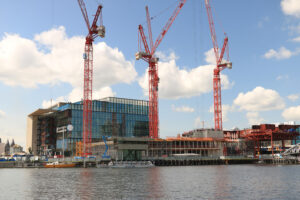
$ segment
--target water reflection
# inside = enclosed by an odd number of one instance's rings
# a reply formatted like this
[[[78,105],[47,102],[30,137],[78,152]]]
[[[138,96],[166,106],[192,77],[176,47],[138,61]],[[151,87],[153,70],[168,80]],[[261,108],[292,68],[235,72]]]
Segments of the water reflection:
[[[222,200],[230,199],[229,188],[228,186],[231,185],[231,180],[229,176],[228,178],[228,170],[227,166],[219,166],[214,168],[215,172],[214,183],[215,184],[214,199],[224,199]]]
[[[90,190],[93,188],[91,187],[92,181],[92,171],[90,169],[84,168],[82,168],[79,177],[79,182],[77,190],[78,191],[78,195],[80,198],[81,199],[89,200],[93,198],[92,197]]]
[[[161,175],[161,171],[159,167],[153,167],[155,168],[150,168],[149,171],[147,179],[149,180],[149,184],[148,188],[149,198],[152,199],[162,199],[160,198],[164,197],[163,190],[164,192],[163,176]]]
[[[157,167],[149,169],[0,169],[0,200],[13,199],[74,199],[82,199],[86,200],[95,199],[223,199],[299,199],[300,172],[299,174],[300,165],[282,166],[273,166],[239,165],[237,166],[205,166],[183,167]]]

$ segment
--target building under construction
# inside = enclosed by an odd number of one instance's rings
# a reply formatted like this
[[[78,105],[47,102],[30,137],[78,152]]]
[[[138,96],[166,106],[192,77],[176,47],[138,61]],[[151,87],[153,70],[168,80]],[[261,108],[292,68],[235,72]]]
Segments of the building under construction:
[[[166,139],[154,138],[149,138],[148,113],[148,101],[117,98],[107,98],[93,101],[93,126],[91,150],[93,155],[101,157],[107,149],[107,154],[111,159],[120,160],[140,160],[158,158],[181,157],[191,156],[204,158],[208,157],[212,158],[224,156],[242,156],[246,157],[250,155],[257,157],[260,155],[272,155],[282,152],[296,143],[299,138],[300,125],[271,124],[253,125],[251,129],[224,131],[209,129],[198,129],[186,132],[176,137],[167,137]],[[47,109],[39,109],[28,115],[27,132],[27,152],[30,148],[34,155],[61,155],[64,146],[65,156],[80,156],[82,149],[79,145],[82,141],[82,102],[74,103],[60,103]],[[58,128],[65,127],[70,124],[74,125],[73,131],[67,130],[63,133],[57,131]],[[103,139],[104,135],[107,140],[105,144]]]
[[[256,157],[260,155],[270,155],[274,156],[274,154],[281,153],[287,149],[291,147],[291,145],[295,144],[299,141],[300,125],[280,124],[277,125],[273,124],[263,124],[259,125],[254,125],[249,129],[228,131],[224,131],[225,147],[226,151],[225,152],[226,155],[248,155],[252,153]]]
[[[106,154],[110,156],[110,159],[117,160],[152,160],[158,158],[181,157],[187,157],[191,156],[201,158],[218,158],[223,155],[224,144],[223,133],[222,131],[218,131],[203,129],[197,129],[176,137],[168,137],[165,139],[139,138],[135,138],[115,137],[110,138],[106,141],[97,142],[92,144],[92,151],[93,155],[100,156]]]
[[[109,138],[106,142],[102,141],[92,144],[92,153],[99,156],[103,155],[105,150],[112,160],[144,160],[149,159],[154,160],[159,158],[164,159],[170,158],[179,159],[185,158],[202,159],[211,159],[224,157],[257,158],[259,155],[273,157],[274,154],[281,153],[292,146],[299,137],[300,125],[285,125],[264,124],[260,125],[254,125],[251,129],[224,131],[217,131],[213,129],[198,129],[186,132],[176,137],[168,137],[164,139],[138,138],[123,138],[119,137],[113,138]]]
[[[82,123],[83,105],[82,101],[74,103],[59,103],[47,109],[39,109],[28,115],[27,122],[27,142],[26,151],[32,150],[33,154],[38,155],[61,155],[63,147],[66,156],[75,156],[76,150],[76,143],[82,141],[83,121]],[[92,142],[97,142],[101,140],[102,136],[117,137],[146,137],[149,135],[148,120],[148,101],[110,97],[99,100],[94,100],[92,106],[93,110],[92,115],[93,119],[92,128]],[[63,128],[70,124],[73,126],[73,130],[58,131],[59,128]]]

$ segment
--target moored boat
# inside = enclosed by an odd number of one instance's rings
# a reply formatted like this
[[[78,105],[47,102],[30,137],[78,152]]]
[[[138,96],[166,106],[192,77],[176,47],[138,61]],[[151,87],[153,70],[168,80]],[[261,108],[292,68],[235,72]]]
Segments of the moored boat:
[[[147,168],[154,167],[154,164],[150,161],[112,161],[108,163],[108,167],[113,168]]]
[[[45,165],[43,166],[46,168],[71,168],[76,166],[76,164],[74,163],[67,163],[61,162],[55,161],[57,162],[48,163]]]

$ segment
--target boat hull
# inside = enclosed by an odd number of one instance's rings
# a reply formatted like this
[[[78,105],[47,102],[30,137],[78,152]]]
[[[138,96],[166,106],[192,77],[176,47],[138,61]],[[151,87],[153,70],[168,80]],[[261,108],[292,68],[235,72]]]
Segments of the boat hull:
[[[154,167],[154,164],[152,162],[148,161],[115,161],[111,161],[107,166],[107,167],[112,168],[149,168]]]
[[[72,164],[74,163],[70,164],[62,164],[48,165],[43,166],[46,168],[72,168],[76,166],[76,164]]]

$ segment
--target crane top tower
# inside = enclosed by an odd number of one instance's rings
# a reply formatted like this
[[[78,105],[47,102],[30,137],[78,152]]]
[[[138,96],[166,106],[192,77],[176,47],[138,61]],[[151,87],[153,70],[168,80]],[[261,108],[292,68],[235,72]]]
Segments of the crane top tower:
[[[139,51],[135,55],[137,60],[142,59],[149,63],[148,73],[149,81],[149,137],[154,139],[159,137],[159,128],[158,123],[159,125],[158,106],[158,85],[159,81],[158,70],[158,58],[154,56],[156,50],[170,28],[172,24],[182,8],[186,1],[187,0],[180,0],[178,5],[158,36],[154,44],[153,43],[152,37],[151,20],[149,12],[148,6],[146,6],[146,12],[148,31],[150,45],[148,45],[147,39],[144,32],[142,24],[138,26],[139,35]],[[143,43],[144,49],[145,50],[141,50],[141,46],[140,43]]]
[[[78,3],[80,7],[82,13],[87,26],[88,32],[87,38],[93,39],[91,40],[93,41],[97,36],[101,36],[99,37],[103,38],[105,37],[105,26],[103,26],[102,11],[103,6],[100,4],[97,9],[95,16],[94,14],[94,19],[92,23],[92,26],[90,26],[90,24],[86,8],[85,4],[83,0],[78,0]],[[100,25],[98,26],[97,27],[98,18],[100,21]],[[100,20],[99,18],[100,15]]]
[[[82,133],[83,141],[83,145],[82,156],[86,157],[91,154],[92,130],[92,94],[93,88],[92,90],[93,76],[93,42],[96,37],[100,36],[101,38],[105,37],[105,28],[103,25],[102,14],[102,10],[103,6],[101,5],[98,6],[94,19],[91,26],[90,24],[85,4],[83,0],[78,0],[79,5],[88,29],[88,34],[86,37],[85,47],[83,56],[84,60],[84,91],[83,98],[83,135]],[[100,21],[100,26],[97,25],[98,21]]]
[[[215,126],[215,130],[222,130],[222,113],[221,92],[221,84],[220,73],[224,68],[232,69],[232,64],[229,60],[228,51],[228,38],[225,32],[225,39],[224,40],[223,45],[220,55],[219,53],[219,49],[216,34],[215,29],[210,2],[210,0],[205,0],[205,4],[207,12],[210,30],[212,42],[213,42],[214,53],[216,58],[216,67],[214,68],[213,79],[214,104],[214,114]],[[223,57],[226,50],[227,52],[227,60],[225,61],[224,62]]]

